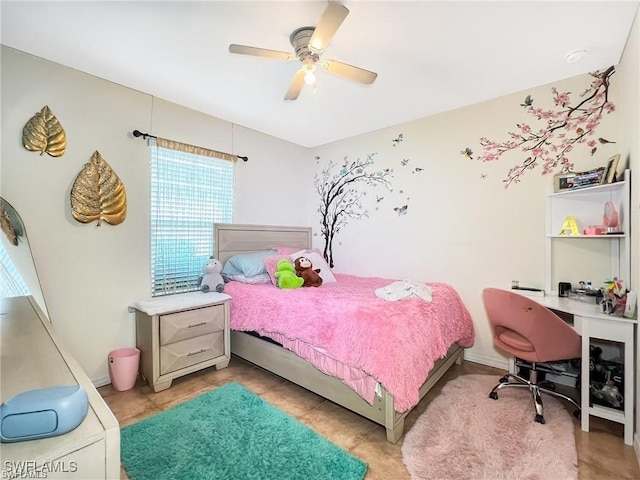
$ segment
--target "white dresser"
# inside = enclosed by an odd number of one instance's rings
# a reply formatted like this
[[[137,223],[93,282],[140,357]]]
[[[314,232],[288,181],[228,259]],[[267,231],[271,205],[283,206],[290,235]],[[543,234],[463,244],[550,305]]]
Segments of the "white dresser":
[[[82,479],[120,479],[120,432],[118,422],[83,370],[55,335],[54,329],[31,296],[0,299],[0,375],[1,379],[0,400],[4,402],[15,395],[28,390],[70,385],[81,385],[88,393],[89,405],[87,416],[77,428],[60,436],[21,442],[0,444],[0,478],[15,478]]]
[[[136,312],[136,344],[141,353],[140,364],[140,372],[156,393],[171,387],[173,379],[213,365],[218,369],[227,367],[230,360],[230,344],[228,295],[215,292],[192,292],[189,293],[156,297],[146,300],[136,302],[130,307]]]

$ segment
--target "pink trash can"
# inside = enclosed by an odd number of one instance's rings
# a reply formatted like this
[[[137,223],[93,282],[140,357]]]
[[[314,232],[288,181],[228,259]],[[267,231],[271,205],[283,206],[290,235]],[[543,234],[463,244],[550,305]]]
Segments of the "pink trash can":
[[[108,355],[109,373],[112,385],[115,390],[122,391],[130,390],[135,384],[137,377],[139,365],[140,353],[139,349],[135,348],[124,348],[112,351]]]

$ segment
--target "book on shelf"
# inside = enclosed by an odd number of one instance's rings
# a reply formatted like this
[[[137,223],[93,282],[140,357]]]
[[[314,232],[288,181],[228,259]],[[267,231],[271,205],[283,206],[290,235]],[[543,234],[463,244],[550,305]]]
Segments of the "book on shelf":
[[[600,167],[589,171],[576,173],[572,180],[573,188],[579,188],[587,186],[598,185],[603,183],[603,181],[606,181],[604,173],[605,173],[605,167]]]
[[[576,189],[594,186],[603,184],[602,183],[599,179],[594,179],[596,180],[589,180],[574,182],[572,189]]]
[[[608,183],[607,182],[607,175],[605,174],[606,168],[604,167],[599,167],[592,170],[581,172],[573,172],[555,175],[554,180],[554,192],[558,193],[558,192],[574,190]]]
[[[573,183],[575,187],[575,185],[596,184],[600,184],[604,179],[604,175],[605,167],[600,167],[584,172],[578,172],[574,178],[573,176]]]

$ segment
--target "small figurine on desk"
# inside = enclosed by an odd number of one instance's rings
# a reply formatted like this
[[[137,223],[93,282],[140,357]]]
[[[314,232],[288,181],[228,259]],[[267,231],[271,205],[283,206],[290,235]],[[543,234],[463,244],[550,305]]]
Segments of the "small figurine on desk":
[[[603,314],[609,315],[613,315],[615,311],[616,307],[616,304],[614,299],[607,296],[604,296],[601,302],[601,310]]]

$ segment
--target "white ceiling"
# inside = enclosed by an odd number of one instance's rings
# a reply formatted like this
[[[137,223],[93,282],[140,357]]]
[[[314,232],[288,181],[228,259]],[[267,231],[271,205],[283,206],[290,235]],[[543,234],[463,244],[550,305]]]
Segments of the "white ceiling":
[[[297,101],[284,101],[284,95],[300,63],[228,53],[228,44],[235,43],[282,51],[292,51],[288,36],[299,26],[316,25],[327,3],[323,1],[247,2],[230,1],[170,2],[78,1],[14,2],[1,0],[1,40],[3,44],[306,147],[313,147],[614,65],[619,62],[639,2],[633,1],[509,1],[343,1],[350,12],[321,58],[334,59],[379,73],[373,85],[364,86],[320,71],[315,95],[307,85]],[[572,65],[565,60],[566,53],[578,49],[588,49],[588,55]]]

